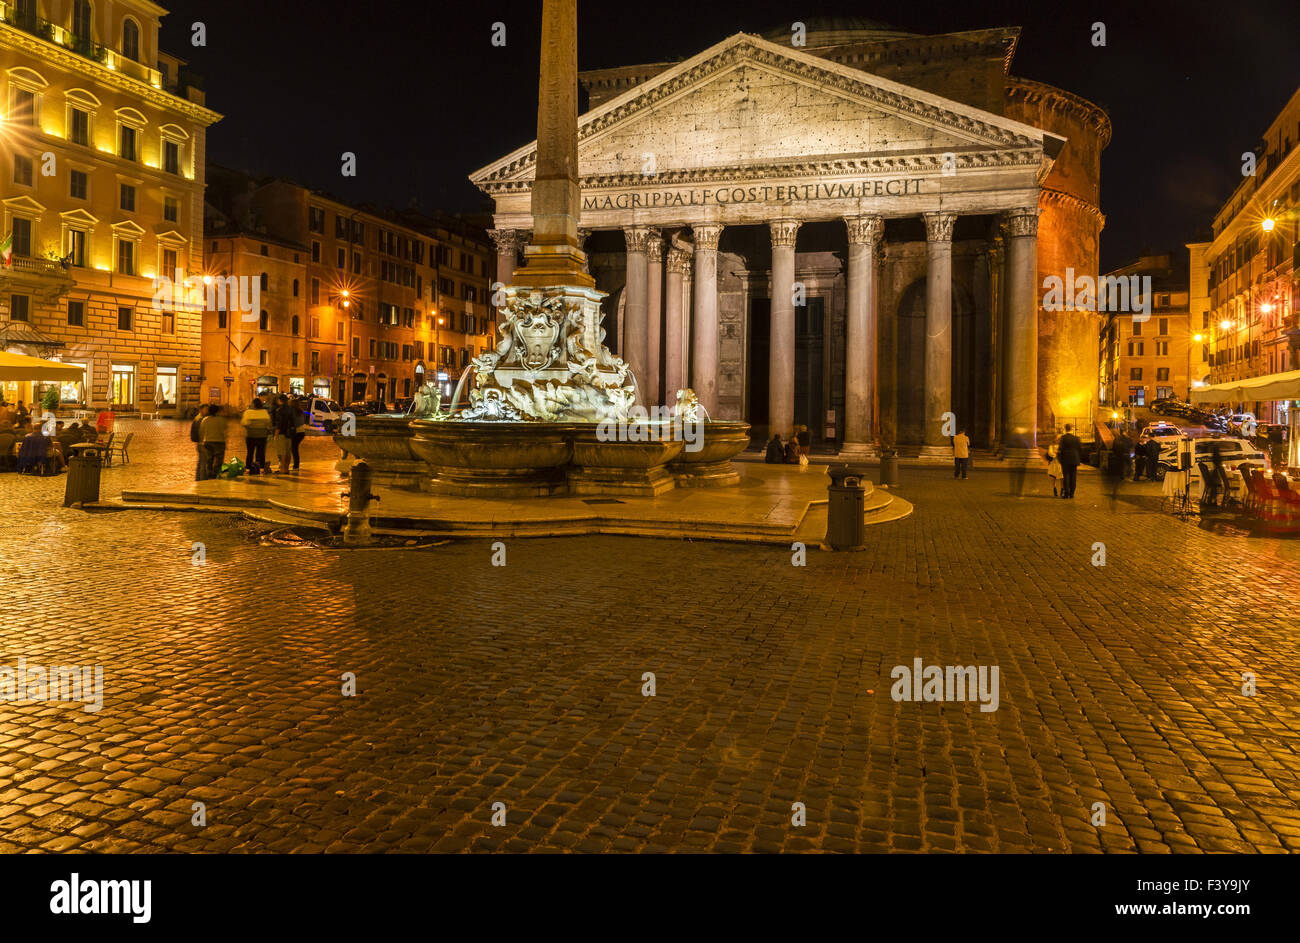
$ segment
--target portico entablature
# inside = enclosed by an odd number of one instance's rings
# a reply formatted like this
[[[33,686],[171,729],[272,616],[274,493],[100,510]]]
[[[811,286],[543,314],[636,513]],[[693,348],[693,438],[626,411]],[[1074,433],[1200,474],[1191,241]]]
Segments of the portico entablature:
[[[779,216],[811,220],[863,215],[914,216],[929,212],[990,213],[1036,203],[1038,190],[1065,140],[1027,125],[749,35],[738,34],[591,111],[580,120],[579,159],[583,228],[605,229],[631,225],[666,226],[705,221],[727,225],[762,223]],[[528,229],[535,148],[531,144],[470,176],[472,181],[495,199],[497,228]]]

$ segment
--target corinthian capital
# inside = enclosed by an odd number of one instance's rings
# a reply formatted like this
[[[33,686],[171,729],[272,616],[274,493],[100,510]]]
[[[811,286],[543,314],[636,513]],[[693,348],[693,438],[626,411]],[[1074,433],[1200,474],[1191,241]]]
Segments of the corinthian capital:
[[[868,245],[874,246],[878,244],[883,234],[883,219],[879,216],[862,216],[858,217],[846,217],[845,221],[848,233],[849,244]]]
[[[671,273],[684,274],[689,271],[689,263],[690,257],[688,253],[681,249],[673,247],[668,250],[667,257],[667,270]]]
[[[652,230],[646,227],[633,226],[623,228],[626,242],[626,253],[643,253],[647,251],[647,245],[652,234]]]
[[[950,213],[924,213],[923,218],[925,223],[928,242],[951,242],[953,230],[957,215]]]
[[[507,255],[517,251],[522,242],[521,234],[518,230],[502,229],[489,229],[488,234],[500,255]]]
[[[1003,223],[1009,237],[1030,236],[1035,236],[1037,231],[1038,217],[1038,207],[1023,207],[1008,211],[1003,214]]]
[[[722,225],[706,224],[700,224],[691,226],[696,249],[717,250],[721,233],[723,229]]]
[[[657,231],[652,233],[647,243],[647,247],[648,261],[655,263],[662,263],[664,254],[664,241]]]
[[[772,243],[772,247],[795,247],[797,232],[801,225],[800,221],[792,219],[777,219],[769,222]]]

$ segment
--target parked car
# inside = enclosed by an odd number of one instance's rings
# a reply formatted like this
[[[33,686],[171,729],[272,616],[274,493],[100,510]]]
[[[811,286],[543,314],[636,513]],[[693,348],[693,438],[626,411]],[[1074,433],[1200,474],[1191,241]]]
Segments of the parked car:
[[[303,413],[306,424],[318,430],[330,433],[335,431],[342,420],[343,410],[337,402],[323,397],[313,396],[300,398],[297,402],[298,407]]]
[[[1208,463],[1215,448],[1220,449],[1223,462],[1234,466],[1243,462],[1250,462],[1263,466],[1267,465],[1266,454],[1249,442],[1238,438],[1224,437],[1208,437],[1195,440],[1193,444],[1193,472],[1198,463],[1203,461]],[[1177,465],[1177,439],[1166,445],[1162,444],[1160,464],[1164,469],[1174,469]]]
[[[1252,413],[1244,412],[1231,414],[1227,419],[1228,430],[1235,435],[1248,439],[1255,434],[1257,423],[1256,417]]]
[[[382,401],[374,400],[356,401],[348,405],[347,410],[357,416],[370,415],[381,413],[386,411],[386,406]]]
[[[1183,415],[1190,409],[1190,405],[1176,398],[1167,397],[1154,400],[1150,405],[1150,411],[1158,415]]]
[[[413,398],[409,397],[401,397],[394,401],[392,412],[404,414],[408,412],[413,403]]]

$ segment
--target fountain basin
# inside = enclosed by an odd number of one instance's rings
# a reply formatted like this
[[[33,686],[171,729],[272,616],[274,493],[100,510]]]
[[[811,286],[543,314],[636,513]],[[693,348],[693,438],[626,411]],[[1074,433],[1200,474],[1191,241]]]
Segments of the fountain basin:
[[[333,437],[340,450],[365,461],[372,468],[376,484],[391,487],[419,487],[428,475],[427,465],[411,450],[412,434],[409,416],[395,415],[358,416],[355,421],[355,434],[348,437],[336,432]]]
[[[703,431],[699,441],[700,447],[694,451],[684,448],[671,462],[667,470],[674,476],[677,487],[718,487],[739,484],[740,477],[730,460],[750,445],[749,424],[738,420],[709,420],[702,422]]]
[[[668,424],[644,423],[639,426],[621,427],[628,437],[603,442],[597,426],[579,427],[573,432],[573,451],[572,464],[567,473],[570,493],[579,496],[606,496],[627,495],[655,497],[675,488],[674,477],[666,467],[682,450],[683,441],[672,438],[671,428]],[[648,441],[634,441],[643,438]]]
[[[412,421],[411,450],[427,465],[424,489],[435,494],[476,497],[531,497],[558,494],[566,491],[564,468],[572,456],[572,426],[567,424],[528,422],[467,422],[423,419]]]

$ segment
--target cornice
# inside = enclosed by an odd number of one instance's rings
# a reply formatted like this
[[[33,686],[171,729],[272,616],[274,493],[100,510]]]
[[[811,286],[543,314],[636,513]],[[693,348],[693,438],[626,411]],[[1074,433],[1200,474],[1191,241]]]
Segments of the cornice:
[[[756,180],[838,176],[855,176],[890,173],[903,174],[942,174],[944,169],[943,154],[916,154],[918,155],[876,156],[777,164],[759,164],[737,167],[662,170],[651,179],[636,171],[623,174],[588,175],[580,178],[581,190],[615,189],[652,186],[685,186],[697,184],[726,183]],[[973,170],[1021,166],[1039,166],[1042,152],[1037,148],[1022,150],[990,150],[956,154],[956,167]],[[491,195],[530,191],[533,182],[532,177],[482,182],[480,188]]]
[[[1104,227],[1105,217],[1096,205],[1059,190],[1044,187],[1040,189],[1040,202],[1061,206],[1093,217],[1100,228]]]
[[[206,127],[218,122],[223,117],[217,112],[114,70],[109,69],[68,50],[11,26],[0,24],[0,39],[13,48],[26,52],[42,62],[76,73],[101,84],[136,97],[154,106],[182,114]]]
[[[1019,99],[1029,104],[1045,103],[1054,110],[1074,115],[1096,131],[1100,136],[1103,149],[1111,142],[1112,126],[1108,114],[1100,107],[1082,97],[1042,82],[1008,75],[1005,87],[1008,99],[1013,100]]]
[[[807,55],[793,55],[749,34],[738,34],[721,45],[715,53],[662,82],[650,83],[637,94],[634,87],[618,105],[599,109],[578,127],[578,139],[580,143],[680,92],[743,61],[754,63],[801,81],[844,92],[866,103],[925,122],[953,129],[998,148],[1041,150],[1041,143],[1024,134],[868,81],[868,76],[848,66]],[[503,162],[473,182],[487,192],[504,181],[519,177],[536,163],[536,142],[512,160]],[[1022,124],[1008,117],[1008,123]],[[1036,154],[1035,164],[1042,159]]]

